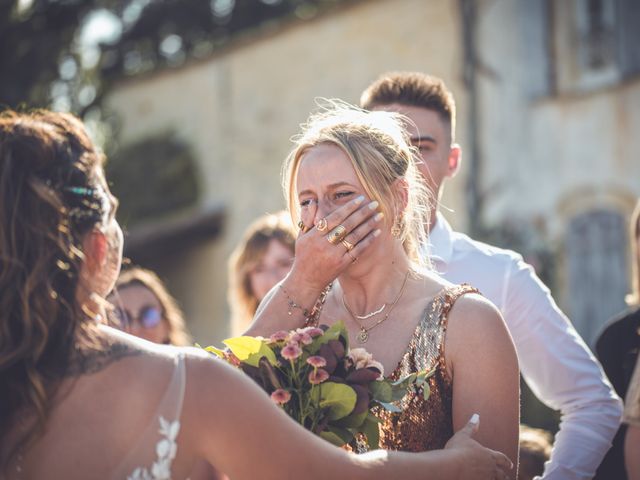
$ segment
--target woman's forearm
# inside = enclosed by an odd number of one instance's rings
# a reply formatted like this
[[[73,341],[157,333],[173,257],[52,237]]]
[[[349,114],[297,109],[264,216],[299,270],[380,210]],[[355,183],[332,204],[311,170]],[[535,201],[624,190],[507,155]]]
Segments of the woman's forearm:
[[[272,289],[262,301],[257,311],[253,321],[244,335],[259,336],[268,336],[277,330],[292,330],[303,326],[307,317],[311,312],[322,291],[322,287],[306,283],[293,269],[286,278]]]
[[[400,480],[405,479],[439,479],[446,480],[459,478],[459,464],[464,461],[459,452],[447,450],[439,450],[417,454],[393,451],[376,450],[363,455],[352,455],[350,460],[357,465],[352,478],[375,479],[387,479],[391,478]]]

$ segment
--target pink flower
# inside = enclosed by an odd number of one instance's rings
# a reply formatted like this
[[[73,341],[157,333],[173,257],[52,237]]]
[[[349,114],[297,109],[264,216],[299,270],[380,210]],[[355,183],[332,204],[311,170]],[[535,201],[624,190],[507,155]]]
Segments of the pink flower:
[[[295,343],[289,343],[282,349],[280,353],[281,353],[282,357],[288,360],[294,360],[301,356],[303,352],[301,348]]]
[[[316,385],[321,383],[325,381],[329,378],[329,373],[325,370],[321,368],[318,368],[309,373],[308,379],[311,384]]]
[[[305,331],[304,332],[313,338],[317,337],[323,334],[323,330],[317,327],[307,327],[301,330]]]
[[[286,403],[290,400],[291,396],[291,393],[283,389],[276,389],[271,395],[271,399],[275,402],[280,405],[282,405]]]
[[[305,332],[304,332],[299,329],[294,333],[293,333],[291,337],[291,341],[292,341],[303,344],[303,345],[307,345],[312,344],[313,340],[311,336]]]
[[[277,342],[286,340],[288,336],[288,332],[282,330],[276,332],[271,335],[269,339],[270,343],[277,343]]]
[[[326,360],[324,357],[315,355],[317,356],[310,356],[306,361],[308,364],[316,368],[323,367],[327,366],[326,365]]]

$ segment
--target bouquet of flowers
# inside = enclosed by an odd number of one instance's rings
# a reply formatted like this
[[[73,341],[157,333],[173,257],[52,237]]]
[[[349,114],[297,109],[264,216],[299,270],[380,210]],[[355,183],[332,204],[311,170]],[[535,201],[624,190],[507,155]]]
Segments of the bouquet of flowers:
[[[361,348],[349,349],[348,334],[343,323],[339,322],[330,327],[310,327],[289,331],[279,331],[267,338],[243,336],[225,340],[226,350],[209,347],[204,348],[239,368],[257,382],[286,413],[304,427],[337,446],[343,446],[360,434],[364,434],[370,448],[377,448],[379,439],[378,419],[372,411],[376,406],[396,412],[401,410],[393,403],[402,399],[409,388],[422,388],[424,397],[428,398],[430,392],[427,380],[433,372],[414,373],[397,381],[385,379],[382,365],[373,359],[371,354]]]

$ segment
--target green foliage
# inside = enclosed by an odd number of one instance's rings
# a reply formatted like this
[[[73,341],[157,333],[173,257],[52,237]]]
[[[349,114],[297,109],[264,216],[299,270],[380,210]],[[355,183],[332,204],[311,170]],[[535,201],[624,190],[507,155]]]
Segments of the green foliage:
[[[111,156],[106,166],[106,173],[113,192],[120,200],[118,218],[126,226],[134,225],[141,221],[160,217],[196,204],[200,194],[196,162],[190,149],[169,132],[142,140],[119,151]]]

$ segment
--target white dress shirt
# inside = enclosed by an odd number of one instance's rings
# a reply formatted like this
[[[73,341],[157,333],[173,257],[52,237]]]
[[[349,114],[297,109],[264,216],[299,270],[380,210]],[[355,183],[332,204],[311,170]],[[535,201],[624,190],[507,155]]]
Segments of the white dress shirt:
[[[531,267],[515,252],[494,247],[471,239],[465,235],[454,231],[439,212],[436,223],[430,234],[430,245],[427,250],[436,271],[447,280],[455,284],[467,283],[475,287],[498,307],[504,318],[514,341],[522,375],[534,394],[548,406],[562,412],[560,429],[556,436],[551,460],[546,464],[543,478],[548,480],[591,479],[608,449],[620,423],[622,405],[598,363],[574,328],[555,303],[548,288],[539,280]]]

